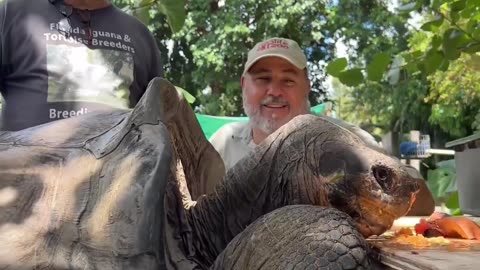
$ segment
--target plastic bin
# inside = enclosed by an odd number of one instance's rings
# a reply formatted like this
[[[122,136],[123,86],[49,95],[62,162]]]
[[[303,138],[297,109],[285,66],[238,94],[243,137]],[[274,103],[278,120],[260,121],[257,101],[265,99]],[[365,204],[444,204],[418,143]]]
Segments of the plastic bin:
[[[431,155],[427,152],[431,149],[430,136],[428,135],[420,135],[420,138],[416,141],[412,141],[402,142],[400,145],[400,153],[402,158],[413,159],[421,159],[429,157]]]
[[[469,215],[476,216],[480,216],[480,133],[479,133],[447,143],[446,148],[453,148],[455,152],[456,179],[459,198],[459,205],[462,212]]]

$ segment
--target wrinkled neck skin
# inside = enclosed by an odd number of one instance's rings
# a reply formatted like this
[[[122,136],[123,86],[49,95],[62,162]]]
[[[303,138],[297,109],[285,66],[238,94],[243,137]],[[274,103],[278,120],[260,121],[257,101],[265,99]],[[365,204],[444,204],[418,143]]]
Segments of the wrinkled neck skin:
[[[237,234],[244,230],[247,226],[261,216],[273,210],[286,205],[299,204],[328,205],[322,184],[318,177],[313,176],[310,168],[302,167],[304,163],[298,160],[304,158],[306,145],[298,140],[288,140],[298,142],[299,145],[290,145],[284,148],[285,140],[280,140],[281,135],[275,133],[276,138],[269,137],[266,142],[258,147],[256,152],[252,153],[249,158],[244,158],[233,168],[229,172],[224,180],[223,184],[218,186],[212,194],[200,198],[195,207],[191,208],[187,214],[196,239],[194,244],[197,252],[201,254],[206,260],[207,265],[212,264],[215,258]],[[292,152],[293,146],[297,151]],[[295,136],[292,132],[289,136]]]

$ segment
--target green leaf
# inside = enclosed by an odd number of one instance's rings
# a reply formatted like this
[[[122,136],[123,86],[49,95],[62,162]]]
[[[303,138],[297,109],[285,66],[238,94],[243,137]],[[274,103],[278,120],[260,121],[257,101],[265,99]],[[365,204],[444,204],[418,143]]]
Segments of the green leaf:
[[[459,57],[461,53],[459,49],[457,49],[462,42],[464,34],[463,32],[455,28],[451,28],[446,31],[445,32],[443,37],[442,48],[444,54],[446,58],[450,60],[454,60],[458,58]]]
[[[414,2],[407,4],[404,5],[397,8],[397,12],[402,13],[408,13],[420,7],[421,3],[419,0],[418,2]]]
[[[332,61],[327,65],[326,69],[327,73],[335,77],[338,77],[341,71],[342,72],[347,66],[347,59],[345,58],[339,58]]]
[[[442,52],[441,51],[433,50],[427,53],[425,61],[425,71],[427,74],[431,74],[434,72],[439,68],[442,63],[444,59],[444,56]]]
[[[432,3],[432,9],[437,10],[442,4],[446,2],[446,0],[433,0]]]
[[[463,10],[466,6],[466,0],[461,0],[453,2],[451,4],[451,11],[458,11]]]
[[[361,69],[357,68],[353,69],[352,69],[341,72],[338,77],[340,81],[344,84],[348,86],[356,86],[362,83],[364,80],[363,73],[362,75]]]
[[[193,104],[195,102],[196,98],[188,92],[182,88],[175,86],[175,87],[179,94],[182,94],[185,99],[189,104]]]
[[[480,28],[477,28],[477,29],[473,31],[472,36],[473,34],[474,38],[479,39],[480,37]]]
[[[185,22],[186,17],[185,4],[185,0],[159,0],[158,7],[160,11],[166,16],[168,23],[173,33],[175,33],[181,30]]]
[[[418,70],[422,73],[426,73],[426,66],[425,61],[421,61],[416,64]]]
[[[460,16],[459,11],[451,11],[450,16],[450,18],[452,23],[456,23],[460,18]]]
[[[457,190],[456,192],[452,192],[452,193],[449,197],[449,198],[446,203],[445,206],[450,209],[456,209],[460,207],[459,204],[459,195]]]
[[[445,46],[444,45],[443,50],[445,57],[446,58],[450,60],[456,60],[461,54],[460,50],[455,49],[457,48],[448,47],[450,46]]]
[[[468,0],[466,1],[466,5],[469,9],[470,8],[480,7],[480,0]]]
[[[147,25],[150,23],[150,13],[149,15],[150,6],[144,6],[142,7],[134,8],[132,12],[133,17],[134,16]]]
[[[404,57],[405,62],[409,62],[416,61],[417,58],[422,57],[423,57],[423,53],[421,51],[417,50],[418,51],[409,52],[402,55],[403,59]]]
[[[417,50],[411,53],[413,58],[417,58],[422,56],[422,52],[419,50]]]
[[[410,73],[413,73],[418,70],[418,68],[416,64],[414,63],[408,63],[408,64],[404,66],[405,70],[406,70]]]
[[[442,62],[438,68],[438,70],[443,71],[444,71],[448,70],[450,63],[451,62],[447,59],[443,58]]]
[[[459,209],[461,208],[457,208],[455,209],[451,209],[451,211],[450,215],[453,216],[463,216],[463,214],[461,210]]]
[[[374,81],[379,81],[382,79],[383,75],[387,68],[389,63],[390,63],[390,55],[386,53],[379,53],[374,56],[372,62],[368,65],[367,69],[368,79]]]
[[[460,14],[462,18],[469,18],[473,16],[474,14],[478,13],[478,12],[476,7],[471,7],[473,8],[467,8],[461,11]]]
[[[467,53],[473,54],[479,52],[480,52],[480,42],[473,42],[468,44],[464,47],[463,51]]]
[[[462,31],[460,30],[454,30],[449,36],[450,42],[452,42],[455,46],[456,48],[460,48],[465,46],[471,42],[472,42],[471,38]]]
[[[480,20],[480,12],[476,13],[478,14],[472,14],[472,15],[471,19],[476,20]]]
[[[430,44],[432,49],[437,49],[442,43],[442,38],[440,36],[436,35],[432,37],[431,44]]]
[[[425,31],[436,31],[442,24],[444,20],[443,17],[437,17],[435,19],[425,23],[421,26],[421,29]]]
[[[478,27],[478,21],[473,19],[470,19],[467,23],[466,27],[466,31],[469,32],[473,32],[476,27]]]
[[[150,7],[154,4],[156,0],[136,0],[132,1],[134,2],[134,7],[137,8],[146,7]]]

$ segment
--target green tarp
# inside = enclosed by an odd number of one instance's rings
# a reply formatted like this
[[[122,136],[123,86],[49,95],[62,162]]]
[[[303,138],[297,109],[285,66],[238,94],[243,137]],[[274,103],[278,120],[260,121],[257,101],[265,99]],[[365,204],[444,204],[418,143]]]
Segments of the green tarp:
[[[207,139],[210,139],[211,135],[221,127],[226,124],[229,123],[243,121],[247,121],[249,117],[230,117],[214,116],[202,114],[197,113],[196,116]],[[332,104],[330,102],[326,102],[315,106],[311,108],[311,113],[318,115],[323,115],[330,111],[331,111]]]

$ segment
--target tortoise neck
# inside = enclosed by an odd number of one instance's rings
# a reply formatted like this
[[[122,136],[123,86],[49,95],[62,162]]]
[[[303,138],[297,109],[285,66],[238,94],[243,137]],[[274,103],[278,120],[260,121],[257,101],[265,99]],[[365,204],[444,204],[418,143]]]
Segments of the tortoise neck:
[[[197,205],[188,211],[189,224],[193,227],[193,232],[197,234],[196,251],[202,253],[200,257],[207,259],[206,265],[211,264],[218,255],[233,238],[259,217],[275,209],[285,205],[287,200],[285,194],[286,187],[281,184],[282,178],[275,176],[273,165],[278,157],[268,146],[266,151],[259,151],[252,154],[251,158],[244,159],[228,172],[222,184],[216,187],[215,192],[197,199]]]

